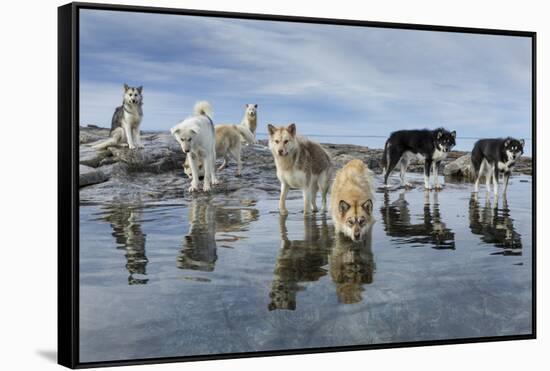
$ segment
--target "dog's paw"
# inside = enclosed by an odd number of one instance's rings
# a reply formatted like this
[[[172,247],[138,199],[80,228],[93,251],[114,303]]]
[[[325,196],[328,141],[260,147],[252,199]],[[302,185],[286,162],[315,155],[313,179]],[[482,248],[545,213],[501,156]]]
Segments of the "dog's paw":
[[[220,184],[220,180],[216,179],[212,180],[211,184],[214,185],[218,185]]]
[[[437,184],[434,186],[435,191],[436,190],[442,190],[444,188],[443,185]]]
[[[211,190],[211,186],[206,184],[204,184],[203,187],[203,191],[206,192],[210,192]]]
[[[142,144],[140,144],[136,147],[139,149],[144,149],[144,145]]]
[[[425,190],[429,191],[433,189],[434,188],[430,185],[425,185],[424,188]]]
[[[401,184],[402,187],[407,188],[414,188],[414,186],[409,182],[405,182]]]
[[[192,185],[188,188],[188,192],[192,193],[198,191],[198,187],[194,185]]]

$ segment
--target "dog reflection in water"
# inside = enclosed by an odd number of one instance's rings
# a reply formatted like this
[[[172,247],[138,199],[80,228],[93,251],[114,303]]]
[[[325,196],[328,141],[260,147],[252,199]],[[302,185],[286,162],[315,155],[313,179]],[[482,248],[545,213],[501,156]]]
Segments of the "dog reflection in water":
[[[406,191],[402,191],[396,201],[390,203],[390,193],[386,192],[384,195],[384,204],[381,211],[384,229],[389,237],[397,237],[392,241],[398,244],[406,244],[415,247],[427,245],[435,249],[455,249],[455,235],[446,225],[443,221],[439,206],[438,196],[438,192],[433,192],[433,203],[430,202],[430,192],[424,191],[424,206],[420,221],[415,222],[411,216],[408,202],[405,197]]]
[[[374,274],[375,266],[372,250],[372,224],[362,240],[358,242],[351,240],[339,232],[335,235],[334,246],[329,257],[331,278],[336,286],[336,291],[338,299],[341,303],[348,304],[359,303],[362,299],[363,285],[372,283]]]
[[[280,215],[279,220],[281,239],[281,245],[274,271],[274,278],[272,282],[268,307],[269,311],[277,309],[295,310],[297,303],[297,292],[306,289],[301,283],[317,281],[328,273],[323,267],[328,263],[328,254],[332,240],[333,232],[328,228],[326,217],[322,216],[319,225],[315,216],[307,216],[303,218],[304,228],[304,240],[289,240],[286,224],[287,215]]]
[[[502,201],[502,207],[499,208],[499,204],[498,197],[493,197],[493,201],[488,195],[485,199],[484,206],[480,207],[477,193],[472,193],[470,200],[469,213],[470,225],[470,229],[473,234],[480,235],[483,242],[491,244],[504,250],[493,254],[498,255],[522,255],[522,245],[521,236],[514,228],[513,220],[510,216],[510,211],[507,200],[506,193],[503,194]]]
[[[146,234],[142,232],[141,224],[142,214],[141,207],[135,205],[117,204],[109,207],[109,213],[102,220],[109,222],[113,231],[112,235],[115,239],[118,249],[123,249],[126,251],[125,255],[127,263],[126,268],[129,274],[128,281],[129,285],[138,284],[146,284],[149,279],[133,277],[136,275],[147,275],[146,268],[148,261],[145,250],[146,238]]]
[[[251,222],[258,220],[259,216],[259,212],[257,209],[245,208],[223,207],[214,205],[210,200],[193,200],[189,208],[189,232],[184,238],[183,245],[177,261],[177,267],[181,269],[188,269],[200,271],[210,272],[214,270],[217,257],[217,243],[221,242],[225,244],[240,239],[240,237],[230,233],[237,232],[246,231]],[[222,232],[222,235],[216,237],[216,232]]]

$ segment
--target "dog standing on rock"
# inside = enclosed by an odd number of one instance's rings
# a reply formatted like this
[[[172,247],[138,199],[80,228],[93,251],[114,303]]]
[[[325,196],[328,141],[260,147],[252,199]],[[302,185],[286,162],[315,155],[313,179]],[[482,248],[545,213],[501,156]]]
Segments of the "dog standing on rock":
[[[112,118],[110,138],[94,145],[92,147],[99,150],[104,149],[110,146],[127,145],[130,149],[143,148],[140,136],[140,125],[143,115],[142,107],[143,103],[143,86],[131,87],[124,83],[124,89],[123,104],[116,108]]]
[[[215,160],[216,156],[215,147],[215,132],[212,117],[212,107],[207,101],[200,101],[195,104],[194,109],[194,116],[189,117],[178,124],[171,129],[171,134],[175,137],[189,161],[192,173],[191,185],[188,192],[193,192],[198,190],[199,174],[199,165],[202,161],[204,165],[205,174],[204,178],[203,191],[207,192],[211,190],[211,185],[219,184],[215,174]]]
[[[304,214],[318,211],[316,204],[316,194],[320,189],[322,197],[322,211],[326,211],[326,196],[328,191],[332,167],[330,158],[326,151],[318,144],[296,135],[296,124],[291,124],[287,127],[276,127],[268,124],[269,140],[269,147],[273,156],[277,170],[277,176],[281,184],[281,189],[279,205],[279,210],[282,215],[289,214],[286,205],[286,198],[290,188],[297,188],[302,190],[304,203]]]

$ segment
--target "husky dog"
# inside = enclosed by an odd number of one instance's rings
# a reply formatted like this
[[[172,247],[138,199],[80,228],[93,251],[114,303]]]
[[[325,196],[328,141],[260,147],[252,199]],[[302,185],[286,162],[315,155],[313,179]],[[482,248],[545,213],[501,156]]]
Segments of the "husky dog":
[[[424,160],[424,185],[427,190],[432,189],[429,183],[430,169],[434,172],[435,189],[440,189],[443,187],[439,184],[438,169],[441,161],[446,158],[447,154],[455,145],[456,131],[450,132],[442,127],[435,130],[401,130],[392,133],[385,144],[382,161],[385,173],[384,178],[384,183],[387,188],[387,179],[399,161],[401,166],[400,172],[401,186],[407,187],[411,187],[411,184],[405,181],[405,174],[410,161],[416,157]]]
[[[223,170],[226,166],[230,156],[234,158],[237,162],[237,171],[236,176],[240,176],[242,171],[241,150],[241,141],[245,140],[246,143],[253,144],[255,141],[254,136],[246,126],[242,125],[216,125],[215,129],[216,145],[215,149],[217,158],[223,158],[223,163],[218,169],[218,171]],[[189,161],[189,157],[186,157],[184,164],[184,168],[186,175],[192,178],[192,173]],[[202,161],[199,161],[198,170],[199,168],[199,180],[202,180],[204,174]]]
[[[332,167],[330,157],[320,145],[296,135],[296,126],[293,122],[287,127],[277,127],[268,124],[269,140],[269,147],[273,155],[277,171],[277,176],[281,184],[281,191],[279,205],[279,212],[284,215],[288,213],[286,206],[286,198],[290,188],[297,188],[302,190],[304,202],[304,214],[318,211],[316,204],[316,195],[319,188],[322,196],[322,211],[326,211],[326,196],[328,191]]]
[[[172,128],[171,133],[176,139],[189,160],[193,175],[189,192],[193,192],[198,190],[199,174],[199,164],[202,159],[204,164],[205,172],[203,191],[208,192],[211,188],[211,184],[218,184],[215,174],[215,135],[214,126],[212,120],[212,109],[210,104],[205,101],[200,101],[195,104],[194,109],[194,116],[187,118]]]
[[[255,140],[256,136],[257,120],[257,111],[258,105],[256,104],[246,104],[245,107],[245,113],[243,118],[241,122],[241,125],[246,127],[253,135]]]
[[[140,125],[143,115],[142,107],[143,103],[143,87],[130,87],[124,83],[124,89],[123,104],[116,108],[112,118],[110,138],[92,146],[94,149],[104,149],[110,146],[123,145],[127,144],[130,149],[143,148],[140,136]]]
[[[366,165],[360,160],[355,159],[348,162],[343,168],[339,170],[333,183],[331,193],[331,210],[336,232],[341,232],[347,236],[355,242],[360,241],[367,237],[367,233],[374,222],[373,211],[372,174]]]
[[[476,142],[471,154],[471,160],[476,176],[474,191],[478,192],[480,176],[485,176],[487,191],[489,191],[491,180],[493,181],[494,190],[494,194],[498,196],[498,188],[499,172],[502,171],[504,175],[504,192],[508,191],[507,190],[509,178],[511,174],[511,170],[515,163],[523,153],[523,149],[525,142],[523,139],[519,140],[509,137],[508,138],[486,139],[482,139]]]

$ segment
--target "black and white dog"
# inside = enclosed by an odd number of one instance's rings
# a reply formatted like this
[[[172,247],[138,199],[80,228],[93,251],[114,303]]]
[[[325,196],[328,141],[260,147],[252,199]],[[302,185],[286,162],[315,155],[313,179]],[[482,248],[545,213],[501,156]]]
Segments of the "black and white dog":
[[[506,192],[512,168],[517,160],[523,153],[523,147],[525,143],[524,139],[519,140],[510,137],[506,138],[482,139],[476,142],[471,154],[471,161],[476,177],[474,191],[478,192],[480,177],[485,176],[487,191],[490,191],[490,185],[492,180],[494,188],[494,194],[498,196],[498,185],[499,175],[501,171],[504,175],[504,192]]]
[[[398,162],[401,166],[400,173],[401,185],[405,187],[411,187],[411,183],[405,182],[405,174],[410,161],[416,157],[424,160],[424,184],[426,189],[432,189],[429,182],[430,170],[434,173],[435,180],[434,189],[440,189],[443,187],[439,184],[438,173],[438,169],[441,162],[446,157],[448,152],[455,146],[456,131],[450,132],[442,127],[434,130],[401,130],[392,133],[386,142],[382,160],[385,172],[384,183],[387,188],[387,179]]]

